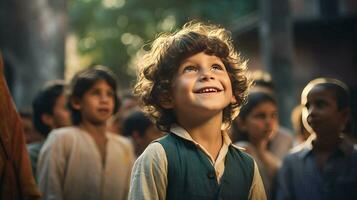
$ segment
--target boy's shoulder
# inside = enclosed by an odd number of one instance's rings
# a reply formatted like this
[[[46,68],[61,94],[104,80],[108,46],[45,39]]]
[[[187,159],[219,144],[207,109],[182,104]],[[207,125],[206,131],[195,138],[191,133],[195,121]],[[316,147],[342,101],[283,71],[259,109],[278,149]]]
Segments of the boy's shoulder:
[[[237,144],[240,144],[240,143],[232,143],[231,146],[236,149],[240,151],[243,151],[243,153],[246,149],[243,147]],[[249,145],[245,143],[244,144],[245,145]],[[241,143],[242,144],[244,143]]]
[[[250,161],[250,162],[254,161],[254,158],[246,152],[246,149],[242,147],[232,143],[231,145],[230,143],[230,148],[236,153],[238,153],[242,158],[246,158],[245,159]]]
[[[54,129],[50,132],[48,140],[50,137],[52,140],[55,139],[73,138],[79,135],[74,133],[80,132],[80,129],[74,126],[67,126],[69,127],[64,127],[56,129]]]

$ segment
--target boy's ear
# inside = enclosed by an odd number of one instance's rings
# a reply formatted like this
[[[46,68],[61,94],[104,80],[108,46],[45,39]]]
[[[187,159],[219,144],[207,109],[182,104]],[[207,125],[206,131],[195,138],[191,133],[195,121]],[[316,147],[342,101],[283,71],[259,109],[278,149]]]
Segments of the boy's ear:
[[[80,101],[78,98],[71,98],[70,101],[71,106],[76,110],[80,110],[81,106]]]
[[[341,129],[345,129],[345,127],[347,124],[349,120],[350,116],[350,112],[351,112],[350,108],[344,108],[340,111],[343,121],[343,128]]]
[[[233,94],[231,100],[231,104],[236,104],[237,102],[236,98]]]
[[[171,95],[170,95],[166,92],[161,94],[160,94],[159,98],[160,104],[163,108],[168,109],[172,109],[174,106],[173,101]]]

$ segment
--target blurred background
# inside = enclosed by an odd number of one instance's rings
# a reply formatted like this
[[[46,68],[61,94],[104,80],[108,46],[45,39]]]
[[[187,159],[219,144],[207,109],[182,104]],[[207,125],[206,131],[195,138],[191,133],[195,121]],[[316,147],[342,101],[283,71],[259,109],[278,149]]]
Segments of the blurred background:
[[[357,80],[357,1],[351,0],[214,0],[40,0],[33,1],[12,0],[0,0],[0,47],[5,60],[5,75],[16,104],[19,109],[28,109],[34,96],[46,81],[61,78],[68,80],[79,70],[91,65],[100,64],[110,67],[118,76],[121,90],[129,88],[135,80],[136,65],[133,60],[140,57],[157,34],[163,31],[173,31],[189,20],[195,19],[219,24],[231,31],[235,45],[245,59],[249,60],[248,65],[250,70],[264,70],[270,73],[274,82],[279,104],[281,124],[291,128],[290,114],[294,106],[299,103],[302,89],[309,81],[317,77],[332,77],[344,81],[351,88],[353,107],[353,124],[356,124]]]

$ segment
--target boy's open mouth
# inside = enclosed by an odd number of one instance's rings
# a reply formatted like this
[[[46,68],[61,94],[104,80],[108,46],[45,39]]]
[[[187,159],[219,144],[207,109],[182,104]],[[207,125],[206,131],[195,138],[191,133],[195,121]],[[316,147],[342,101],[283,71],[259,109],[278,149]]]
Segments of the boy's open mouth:
[[[194,92],[196,93],[214,93],[222,91],[221,89],[214,87],[206,87],[199,89]]]
[[[97,110],[100,112],[103,113],[108,113],[110,110],[106,108],[101,108]]]

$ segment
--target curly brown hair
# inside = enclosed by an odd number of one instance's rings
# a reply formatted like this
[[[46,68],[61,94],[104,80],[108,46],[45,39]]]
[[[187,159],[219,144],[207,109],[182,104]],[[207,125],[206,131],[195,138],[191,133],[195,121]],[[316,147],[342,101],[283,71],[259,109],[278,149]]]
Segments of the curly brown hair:
[[[156,38],[151,45],[151,49],[140,59],[138,65],[139,69],[138,80],[134,88],[134,93],[139,99],[139,103],[143,109],[156,124],[161,131],[169,131],[171,124],[176,123],[175,112],[171,109],[165,109],[162,104],[170,94],[173,78],[176,73],[181,62],[187,58],[198,53],[203,52],[209,55],[214,55],[220,58],[225,66],[231,81],[233,93],[236,99],[236,103],[228,105],[223,111],[223,122],[229,127],[233,119],[237,116],[240,106],[245,103],[248,90],[251,83],[247,75],[246,65],[246,61],[241,58],[239,54],[235,49],[229,32],[225,29],[213,24],[207,24],[200,22],[192,21],[185,24],[181,30],[173,33],[163,33]]]

